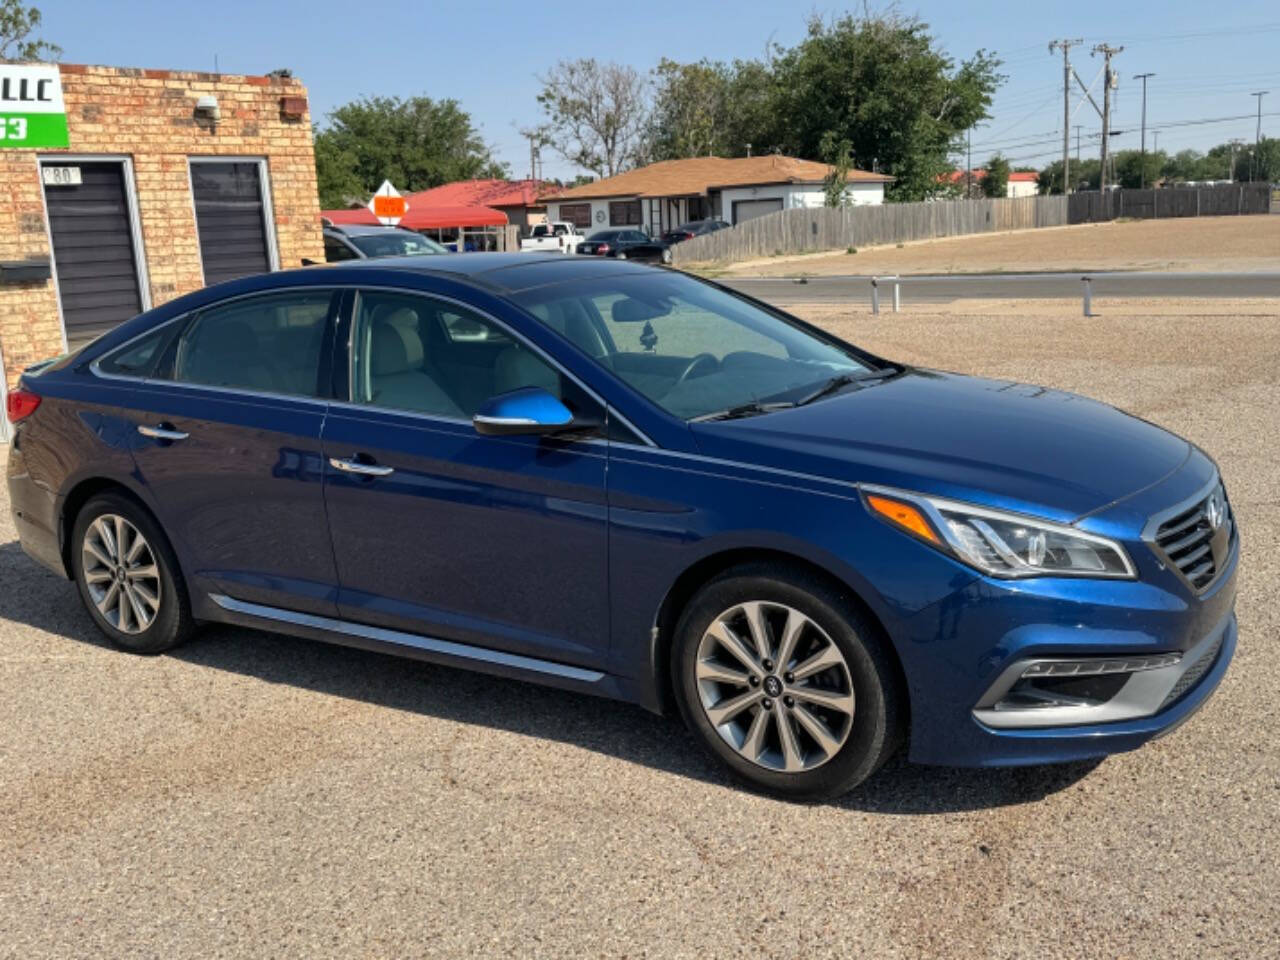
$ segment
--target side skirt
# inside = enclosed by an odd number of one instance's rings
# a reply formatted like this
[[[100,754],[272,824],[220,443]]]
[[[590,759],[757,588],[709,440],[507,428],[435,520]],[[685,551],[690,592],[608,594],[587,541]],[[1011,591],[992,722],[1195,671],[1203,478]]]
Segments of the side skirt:
[[[616,699],[633,700],[633,692],[611,675],[598,671],[542,659],[327,617],[238,600],[221,594],[210,594],[209,598],[217,606],[220,620],[252,628],[273,630],[310,639],[442,664]]]

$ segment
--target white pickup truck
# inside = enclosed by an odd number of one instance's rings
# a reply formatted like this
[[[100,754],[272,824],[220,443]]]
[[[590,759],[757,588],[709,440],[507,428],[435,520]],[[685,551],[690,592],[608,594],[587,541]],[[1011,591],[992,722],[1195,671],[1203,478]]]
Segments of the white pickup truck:
[[[579,233],[575,225],[567,222],[557,221],[536,225],[532,228],[530,236],[521,240],[520,245],[521,252],[554,252],[566,254],[575,253],[585,237]]]

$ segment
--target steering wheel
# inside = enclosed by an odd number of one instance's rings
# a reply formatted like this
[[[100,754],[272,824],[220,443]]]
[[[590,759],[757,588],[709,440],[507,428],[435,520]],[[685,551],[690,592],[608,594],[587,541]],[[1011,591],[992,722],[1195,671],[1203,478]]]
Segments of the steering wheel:
[[[694,371],[704,366],[711,367],[701,375],[714,372],[719,369],[719,362],[713,354],[706,352],[702,352],[693,357],[685,367],[676,381],[677,385],[694,377]]]

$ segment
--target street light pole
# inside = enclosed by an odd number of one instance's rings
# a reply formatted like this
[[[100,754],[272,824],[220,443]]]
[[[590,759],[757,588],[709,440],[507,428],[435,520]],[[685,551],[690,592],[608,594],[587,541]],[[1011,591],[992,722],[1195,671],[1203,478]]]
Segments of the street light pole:
[[[1141,183],[1141,188],[1145,190],[1145,143],[1146,121],[1147,89],[1147,79],[1156,75],[1151,72],[1135,75],[1135,79],[1142,80],[1143,89],[1142,96],[1141,133],[1140,169]]]

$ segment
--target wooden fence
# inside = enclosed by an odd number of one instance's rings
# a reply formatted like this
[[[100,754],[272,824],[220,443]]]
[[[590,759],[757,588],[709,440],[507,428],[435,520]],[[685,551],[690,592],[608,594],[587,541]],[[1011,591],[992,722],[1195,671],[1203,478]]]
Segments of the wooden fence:
[[[1039,196],[1022,198],[958,200],[842,207],[791,209],[765,215],[706,236],[685,241],[671,248],[675,264],[708,261],[731,261],[774,255],[830,250],[988,232],[1066,225],[1067,221],[1067,198],[1060,196]]]
[[[1197,188],[1121,189],[1101,193],[1094,191],[1076,193],[1069,197],[1068,220],[1071,224],[1106,221],[1124,217],[1151,219],[1208,216],[1266,214],[1270,212],[1271,186],[1264,183],[1249,183]]]

